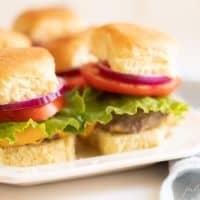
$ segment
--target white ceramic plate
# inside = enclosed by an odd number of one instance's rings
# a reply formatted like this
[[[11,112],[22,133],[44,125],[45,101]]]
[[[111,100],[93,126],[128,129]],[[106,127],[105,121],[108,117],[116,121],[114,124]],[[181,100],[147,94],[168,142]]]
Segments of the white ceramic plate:
[[[200,151],[200,113],[196,111],[192,110],[187,113],[186,117],[179,126],[174,129],[174,133],[172,137],[159,147],[145,150],[136,151],[125,153],[106,156],[98,156],[90,158],[86,158],[70,162],[58,164],[42,166],[32,167],[26,167],[22,168],[18,167],[10,167],[0,166],[0,183],[3,183],[17,185],[31,185],[57,181],[66,180],[83,177],[100,174],[132,168],[140,167],[146,165],[152,164],[158,162],[171,160],[189,156],[196,153]]]

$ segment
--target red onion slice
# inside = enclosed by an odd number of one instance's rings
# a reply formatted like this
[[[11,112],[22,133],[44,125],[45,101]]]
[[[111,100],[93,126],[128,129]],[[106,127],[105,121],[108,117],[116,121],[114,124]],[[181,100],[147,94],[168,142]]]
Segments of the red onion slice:
[[[0,110],[3,111],[8,111],[21,110],[23,109],[37,107],[42,106],[49,103],[53,101],[64,94],[65,90],[65,88],[64,81],[60,78],[58,78],[59,82],[59,88],[56,92],[52,93],[51,93],[47,95],[32,99],[24,101],[17,102],[9,104],[0,105]]]
[[[105,77],[113,79],[127,83],[134,84],[150,84],[148,85],[162,84],[166,83],[172,80],[170,77],[164,76],[149,76],[139,75],[125,74],[113,71],[106,65],[108,64],[100,63],[99,62],[98,66],[100,74]]]

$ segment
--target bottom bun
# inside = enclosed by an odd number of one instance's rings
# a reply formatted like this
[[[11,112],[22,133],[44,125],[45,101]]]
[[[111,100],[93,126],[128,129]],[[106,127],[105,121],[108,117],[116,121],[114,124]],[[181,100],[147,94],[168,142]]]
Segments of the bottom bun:
[[[140,133],[128,134],[114,134],[106,132],[98,131],[97,131],[88,138],[89,143],[94,146],[99,148],[100,152],[105,155],[108,154],[118,153],[132,151],[132,150],[136,150],[150,148],[158,146],[165,140],[169,133],[169,130],[167,126],[163,125],[158,128],[157,128]]]
[[[63,162],[67,160],[74,160],[75,158],[75,135],[68,135],[67,137],[60,139],[55,139],[43,142],[44,143],[27,145],[16,147],[0,148],[0,164],[4,165],[13,166],[30,166],[41,165],[46,164]]]

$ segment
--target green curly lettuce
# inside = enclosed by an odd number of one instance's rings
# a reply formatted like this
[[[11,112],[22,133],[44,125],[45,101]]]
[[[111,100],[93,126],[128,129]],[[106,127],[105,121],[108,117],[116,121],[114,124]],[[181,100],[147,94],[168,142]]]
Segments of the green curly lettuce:
[[[57,115],[43,122],[36,122],[31,119],[25,122],[8,122],[0,123],[0,140],[5,139],[7,139],[8,140],[10,144],[14,143],[16,138],[15,139],[15,135],[18,131],[18,133],[23,132],[26,128],[30,127],[34,128],[38,128],[42,130],[46,134],[47,138],[50,138],[57,133],[62,131],[69,130],[78,130],[80,129],[79,124],[79,122],[75,119],[71,117],[66,117],[60,114]]]
[[[81,95],[78,89],[66,94],[66,98],[69,103],[69,107],[63,109],[62,113],[67,116],[70,116],[74,118],[79,121],[80,127],[80,132],[84,132],[88,124],[96,123],[97,122],[101,124],[106,124],[112,120],[114,114],[120,115],[124,114],[135,115],[140,109],[145,113],[153,112],[172,113],[177,117],[177,121],[183,117],[184,112],[188,110],[188,106],[185,104],[169,97],[142,97],[126,96],[124,95],[107,93],[90,88],[86,88]]]
[[[93,124],[97,123],[106,124],[112,120],[114,114],[120,115],[124,114],[135,115],[140,109],[145,113],[153,112],[172,113],[179,119],[179,118],[183,117],[183,113],[188,109],[186,105],[169,97],[161,97],[157,98],[153,97],[139,97],[120,95],[107,93],[95,90],[90,88],[86,88],[82,93],[78,90],[74,90],[66,94],[66,99],[69,105],[56,115],[48,120],[41,122],[36,122],[31,119],[26,122],[8,122],[0,123],[0,140],[7,139],[11,143],[15,143],[15,133],[19,132],[23,132],[27,127],[39,128],[45,132],[48,138],[50,138],[55,134],[59,132],[64,131],[73,133],[78,134],[83,134],[86,130],[87,124]]]

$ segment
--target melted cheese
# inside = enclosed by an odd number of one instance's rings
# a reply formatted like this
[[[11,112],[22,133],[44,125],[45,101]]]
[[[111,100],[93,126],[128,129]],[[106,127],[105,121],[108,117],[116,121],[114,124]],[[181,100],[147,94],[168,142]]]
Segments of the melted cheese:
[[[6,139],[0,141],[0,147],[7,147],[20,146],[28,144],[35,144],[39,143],[46,138],[47,138],[46,132],[38,128],[32,128],[30,127],[21,132],[16,133],[15,138],[16,136],[16,141],[12,144]],[[60,133],[58,134],[60,138],[63,137],[64,137],[64,133]]]

